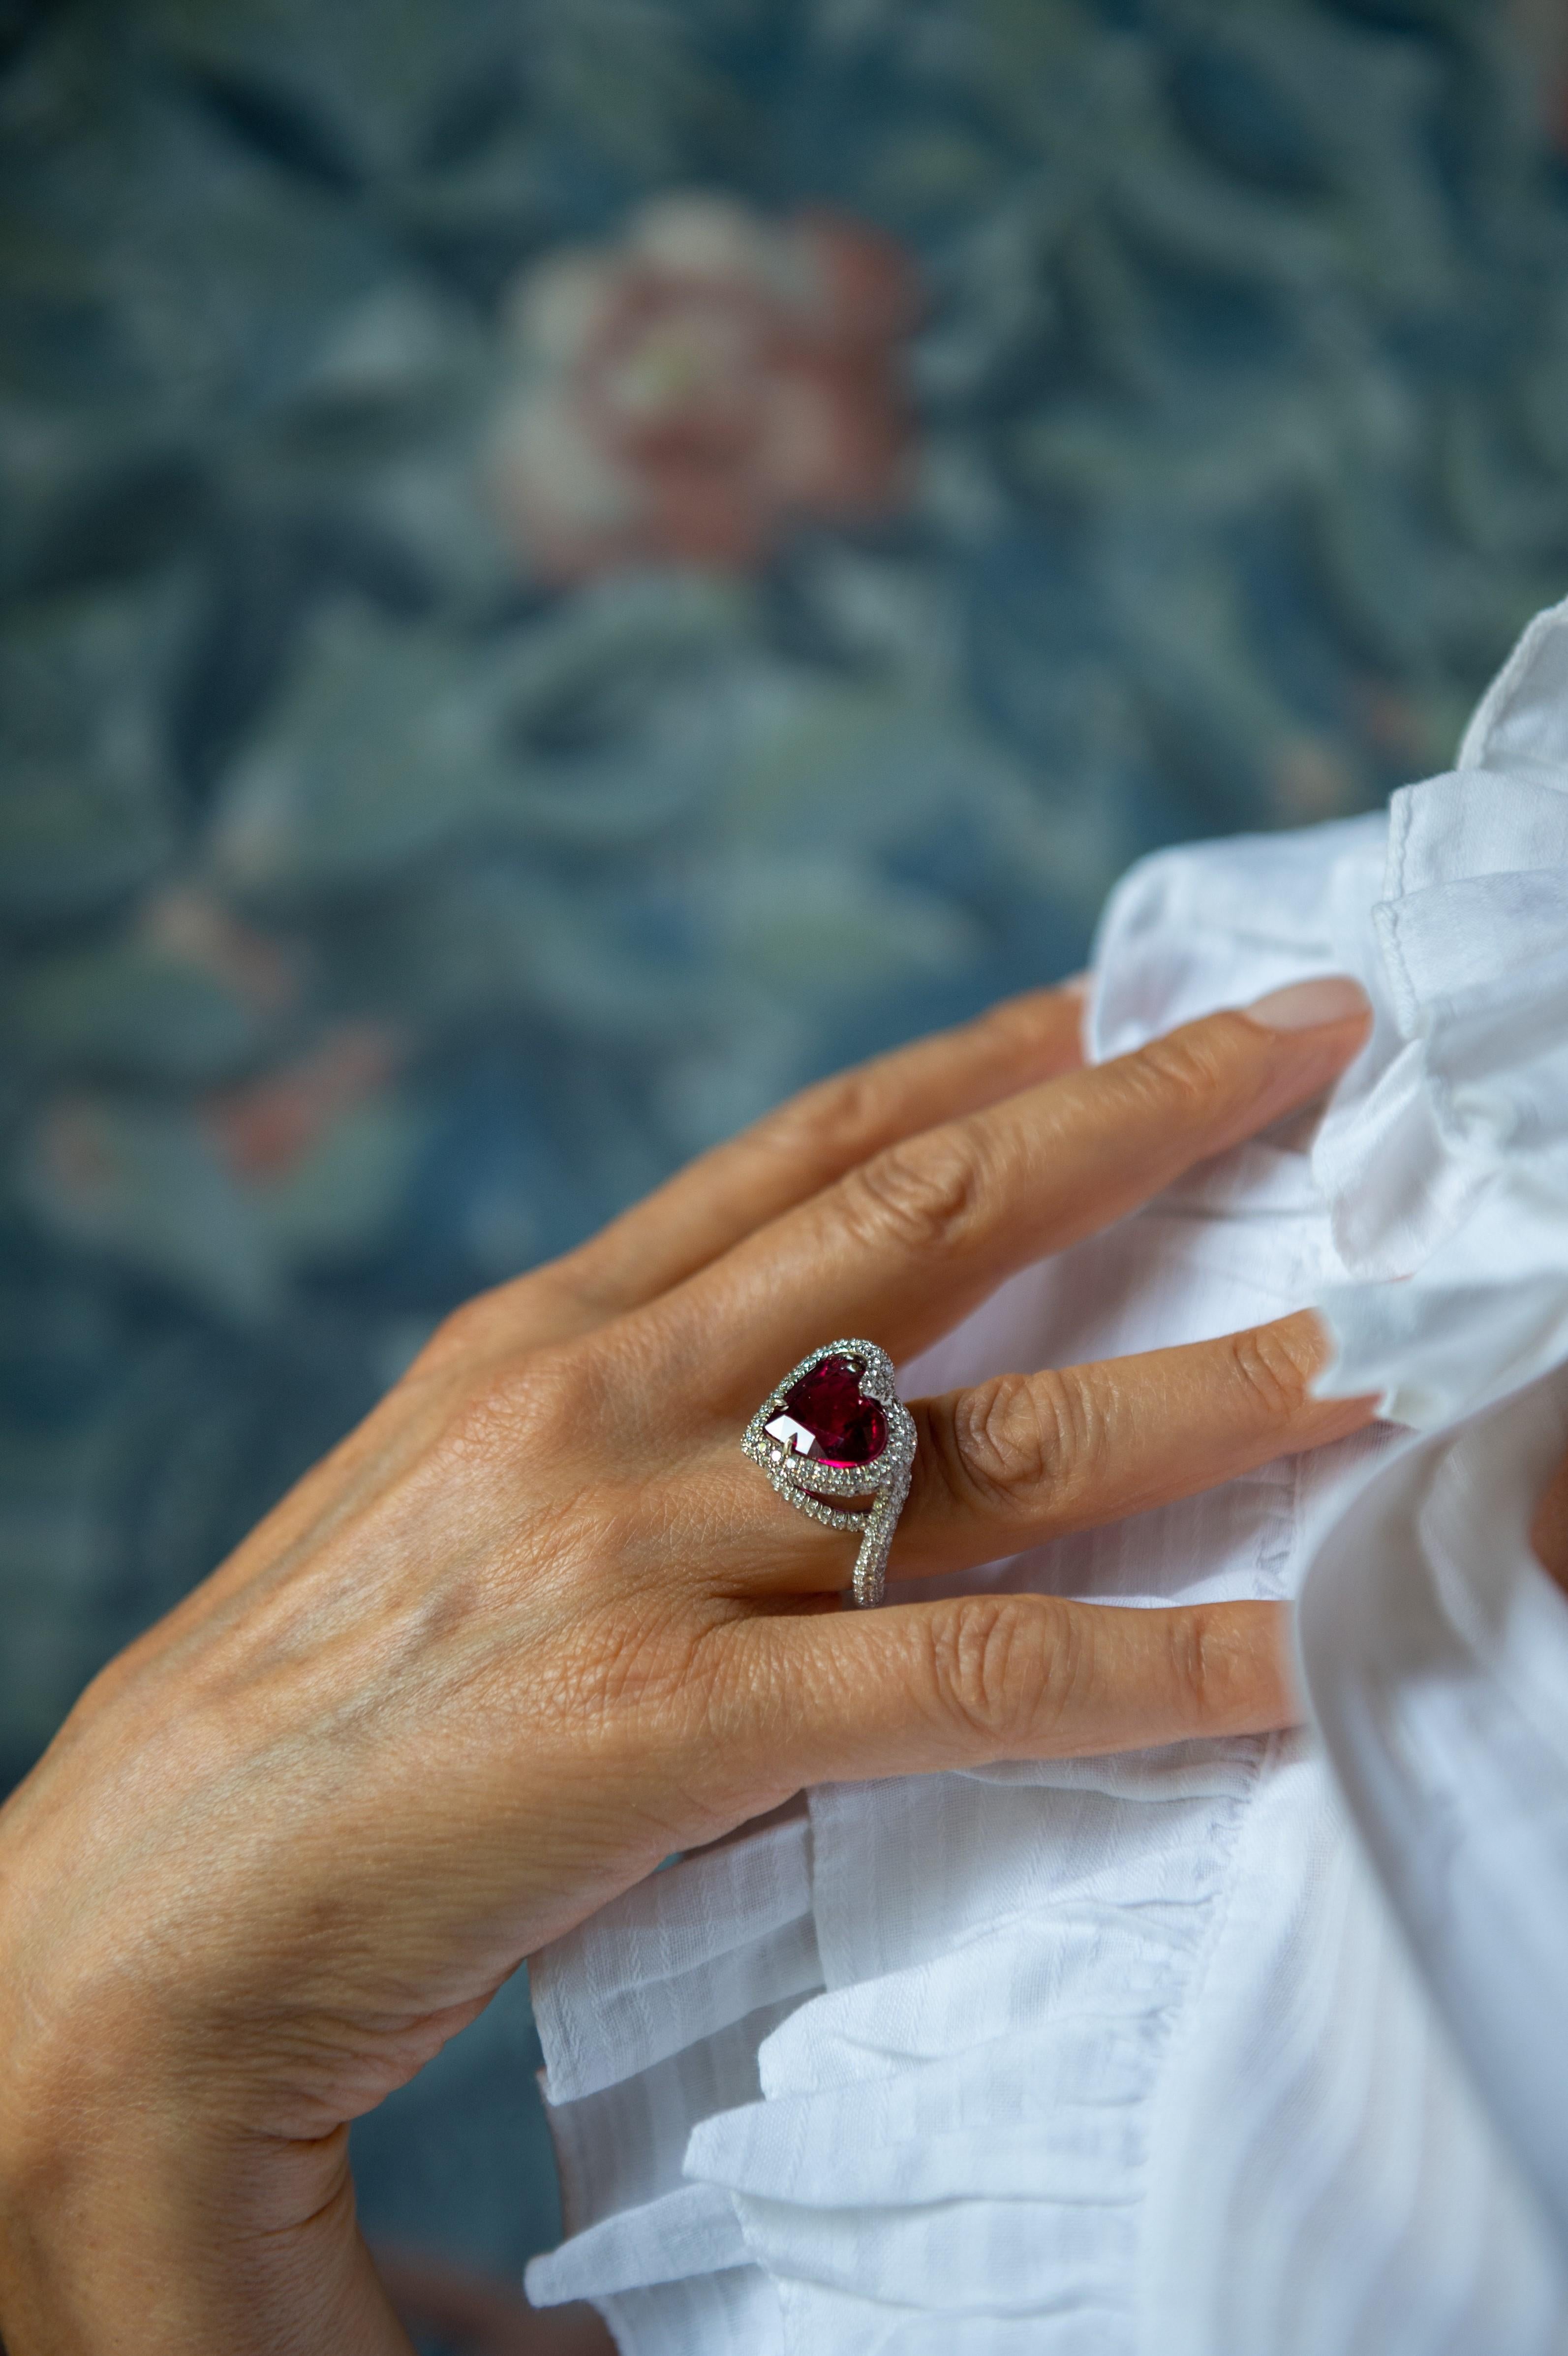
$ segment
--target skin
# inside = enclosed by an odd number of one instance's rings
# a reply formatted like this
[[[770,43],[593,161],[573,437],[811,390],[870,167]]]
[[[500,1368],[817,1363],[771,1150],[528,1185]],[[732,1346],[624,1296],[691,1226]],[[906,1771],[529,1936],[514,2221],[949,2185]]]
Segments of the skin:
[[[1364,1039],[1364,1013],[1288,1032],[1224,1012],[1091,1072],[1080,1067],[1078,999],[1042,992],[812,1092],[703,1160],[580,1250],[458,1311],[385,1400],[194,1593],[99,1676],[0,1819],[0,2324],[11,2356],[406,2356],[411,2345],[355,2223],[347,2125],[411,2077],[525,1958],[654,1868],[783,1803],[805,1784],[1264,1730],[1295,1719],[1281,1609],[1250,1602],[1153,1612],[997,1593],[841,1610],[855,1541],[795,1515],[738,1451],[745,1419],[782,1372],[828,1334],[863,1332],[907,1361],[1011,1272],[1132,1211],[1189,1168],[1321,1095]],[[1309,1312],[1253,1332],[1102,1365],[1011,1376],[914,1404],[920,1451],[891,1575],[946,1573],[1198,1490],[1357,1429],[1371,1405],[1309,1398],[1322,1343]]]

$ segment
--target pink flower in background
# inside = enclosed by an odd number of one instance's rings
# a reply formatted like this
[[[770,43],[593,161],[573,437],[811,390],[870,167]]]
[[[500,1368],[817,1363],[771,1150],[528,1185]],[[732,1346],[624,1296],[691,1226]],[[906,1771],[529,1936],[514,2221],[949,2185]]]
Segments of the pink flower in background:
[[[334,1120],[379,1094],[389,1080],[400,1059],[400,1042],[388,1025],[364,1020],[342,1022],[332,1027],[298,1060],[240,1086],[211,1094],[201,1107],[204,1127],[232,1175],[257,1183],[286,1175],[315,1147]]]
[[[626,562],[672,560],[740,570],[757,564],[791,517],[868,520],[893,510],[906,495],[909,419],[899,390],[898,347],[919,316],[914,267],[892,241],[869,226],[821,211],[773,225],[731,200],[689,195],[662,198],[641,209],[620,246],[559,253],[524,274],[508,311],[521,382],[496,423],[491,477],[504,523],[536,569],[556,579],[578,579]]]

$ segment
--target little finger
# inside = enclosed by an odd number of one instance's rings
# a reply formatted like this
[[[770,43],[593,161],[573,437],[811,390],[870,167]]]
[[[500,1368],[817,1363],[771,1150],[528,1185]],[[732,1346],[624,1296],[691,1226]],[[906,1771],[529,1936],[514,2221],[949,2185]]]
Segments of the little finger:
[[[955,1770],[1009,1760],[1074,1757],[1269,1730],[1295,1723],[1301,1714],[1290,1664],[1288,1609],[1273,1603],[1231,1602],[1159,1610],[1088,1604],[1031,1593],[986,1593],[860,1612],[763,1618],[730,1633],[750,1696],[767,1693],[766,1737],[778,1781],[789,1786]]]

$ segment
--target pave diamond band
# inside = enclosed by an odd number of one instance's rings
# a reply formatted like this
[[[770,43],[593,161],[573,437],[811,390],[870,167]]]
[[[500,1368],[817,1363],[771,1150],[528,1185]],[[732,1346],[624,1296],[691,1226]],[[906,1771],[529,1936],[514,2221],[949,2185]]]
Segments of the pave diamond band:
[[[775,1490],[798,1510],[837,1529],[859,1533],[861,1540],[851,1587],[852,1601],[862,1607],[882,1601],[887,1560],[896,1524],[909,1492],[916,1439],[914,1423],[898,1397],[892,1362],[878,1345],[858,1338],[835,1341],[814,1351],[784,1377],[752,1417],[741,1443],[745,1453],[764,1472]]]

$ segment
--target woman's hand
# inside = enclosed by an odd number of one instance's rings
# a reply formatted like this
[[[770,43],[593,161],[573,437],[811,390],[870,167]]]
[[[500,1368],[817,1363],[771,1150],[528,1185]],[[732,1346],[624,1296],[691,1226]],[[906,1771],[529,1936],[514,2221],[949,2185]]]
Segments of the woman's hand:
[[[949,1328],[1012,1270],[1130,1212],[1184,1172],[1321,1092],[1363,1040],[1364,1004],[1349,983],[1202,1021],[1098,1070],[1078,1069],[1076,998],[1044,992],[811,1093],[699,1163],[581,1250],[459,1311],[368,1419],[293,1491],[212,1578],[100,1676],[0,1823],[0,2320],[10,2356],[407,2351],[354,2225],[347,2125],[413,2074],[529,1954],[677,1850],[709,1841],[810,1784],[1272,1728],[1294,1716],[1275,1607],[1126,1612],[1011,1593],[839,1611],[855,1543],[792,1514],[738,1449],[746,1419],[785,1368],[835,1333],[865,1333],[904,1360]],[[1366,1407],[1309,1400],[1317,1334],[1308,1314],[1253,1333],[1114,1363],[1001,1379],[914,1406],[920,1445],[891,1575],[944,1573],[1190,1492],[1354,1429]]]

